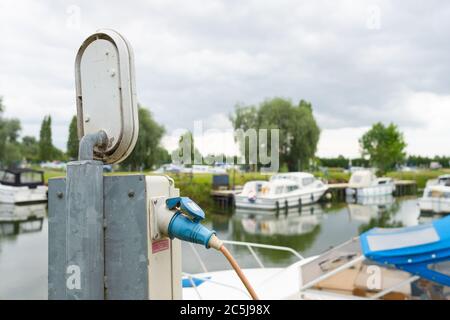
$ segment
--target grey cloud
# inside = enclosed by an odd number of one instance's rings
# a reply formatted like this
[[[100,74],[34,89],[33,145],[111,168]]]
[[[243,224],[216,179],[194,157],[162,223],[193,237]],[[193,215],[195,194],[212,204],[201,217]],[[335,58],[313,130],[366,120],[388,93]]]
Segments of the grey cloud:
[[[81,1],[27,3],[17,8],[17,16],[0,16],[2,33],[7,33],[0,50],[0,94],[5,95],[5,101],[23,103],[17,109],[20,113],[13,113],[17,106],[7,105],[9,114],[25,118],[24,126],[38,123],[46,113],[52,113],[58,125],[58,137],[62,144],[67,133],[63,129],[75,111],[74,100],[73,65],[76,51],[85,37],[100,27],[111,27],[124,34],[134,46],[139,101],[153,112],[157,120],[164,124],[168,130],[175,128],[192,128],[194,120],[208,119],[218,113],[229,114],[237,101],[248,104],[257,103],[268,97],[281,96],[290,98],[295,102],[302,98],[311,101],[322,128],[363,127],[377,121],[393,121],[403,126],[419,127],[424,124],[396,103],[404,92],[427,91],[447,96],[450,88],[450,73],[448,31],[450,27],[450,4],[440,1],[312,1],[308,2],[288,1],[145,1],[121,2]],[[74,30],[66,28],[67,6],[79,5],[81,12],[81,29]],[[367,29],[368,8],[374,4],[380,9],[380,30]],[[33,103],[33,111],[23,114],[27,103]],[[13,89],[13,82],[27,90]],[[26,97],[21,100],[17,98],[20,93]]]

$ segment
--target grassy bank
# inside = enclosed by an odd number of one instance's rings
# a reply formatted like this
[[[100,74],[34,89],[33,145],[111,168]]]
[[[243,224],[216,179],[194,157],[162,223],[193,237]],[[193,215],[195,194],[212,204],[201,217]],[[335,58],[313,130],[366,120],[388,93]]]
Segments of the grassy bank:
[[[425,187],[427,180],[434,179],[441,175],[446,174],[450,174],[450,169],[444,169],[442,170],[423,170],[407,172],[392,172],[386,173],[389,177],[400,180],[415,180],[419,189],[423,189]]]

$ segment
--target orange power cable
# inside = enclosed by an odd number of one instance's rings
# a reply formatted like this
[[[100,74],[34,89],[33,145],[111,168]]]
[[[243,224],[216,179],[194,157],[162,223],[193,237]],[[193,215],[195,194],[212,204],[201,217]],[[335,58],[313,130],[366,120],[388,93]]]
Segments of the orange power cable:
[[[236,261],[226,247],[222,245],[220,248],[220,250],[227,259],[239,277],[249,293],[253,300],[259,300],[259,299],[256,293],[246,277],[243,273],[241,269]]]

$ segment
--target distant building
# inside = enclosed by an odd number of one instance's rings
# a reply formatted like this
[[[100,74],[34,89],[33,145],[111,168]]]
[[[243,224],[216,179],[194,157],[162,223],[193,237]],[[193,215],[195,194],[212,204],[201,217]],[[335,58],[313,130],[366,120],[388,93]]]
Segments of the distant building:
[[[434,170],[441,169],[442,167],[442,165],[438,162],[431,162],[430,165],[430,169]]]

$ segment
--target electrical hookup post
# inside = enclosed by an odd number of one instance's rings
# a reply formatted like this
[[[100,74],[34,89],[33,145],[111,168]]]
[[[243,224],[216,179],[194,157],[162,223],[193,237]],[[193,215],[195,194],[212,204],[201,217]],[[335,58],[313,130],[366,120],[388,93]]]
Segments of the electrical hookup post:
[[[146,176],[142,174],[103,176],[103,165],[119,163],[128,157],[136,144],[138,133],[138,114],[134,78],[134,59],[130,44],[119,34],[112,30],[101,30],[86,39],[81,46],[76,57],[75,69],[77,105],[78,135],[80,140],[78,161],[68,162],[66,178],[50,179],[49,184],[49,246],[48,299],[182,299],[181,262],[181,240],[202,245],[219,251],[226,257],[253,299],[259,298],[233,257],[213,231],[200,224],[206,215],[195,202],[186,197],[180,197],[172,179],[166,176]]]
[[[99,30],[84,41],[77,53],[75,67],[78,131],[80,142],[78,161],[68,162],[66,177],[49,180],[49,250],[48,299],[181,299],[181,241],[167,236],[157,228],[158,220],[153,209],[159,200],[179,197],[179,192],[170,178],[163,176],[147,177],[141,174],[110,176],[103,176],[103,165],[118,163],[125,159],[133,149],[138,137],[138,116],[134,77],[134,60],[131,46],[125,38],[113,30]]]

